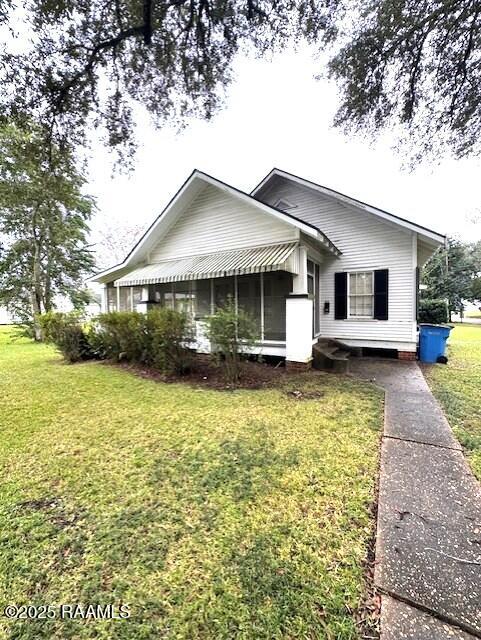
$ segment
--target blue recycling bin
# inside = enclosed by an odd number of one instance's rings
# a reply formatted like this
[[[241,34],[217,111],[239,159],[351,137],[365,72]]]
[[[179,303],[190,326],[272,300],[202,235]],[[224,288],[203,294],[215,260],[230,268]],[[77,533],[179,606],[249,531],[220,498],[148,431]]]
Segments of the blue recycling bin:
[[[447,338],[449,337],[452,327],[444,325],[423,324],[420,324],[419,345],[419,353],[421,362],[433,363],[437,362],[439,358],[445,356]]]

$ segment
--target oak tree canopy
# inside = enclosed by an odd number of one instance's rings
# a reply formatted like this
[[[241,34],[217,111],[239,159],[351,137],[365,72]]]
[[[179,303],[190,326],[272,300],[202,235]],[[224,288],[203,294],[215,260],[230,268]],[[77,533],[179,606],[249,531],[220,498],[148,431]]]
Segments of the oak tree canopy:
[[[456,157],[479,155],[481,148],[481,2],[477,0],[347,0],[343,5],[344,10],[349,10],[334,28],[330,36],[332,41],[337,40],[339,48],[329,62],[330,75],[339,83],[341,90],[341,103],[336,118],[336,123],[348,129],[361,130],[370,135],[387,128],[397,129],[398,138],[407,138],[412,152],[420,158],[427,153],[432,157],[439,152],[450,151]]]
[[[29,0],[24,15],[12,10],[6,19],[15,30],[15,20],[22,20],[21,34],[27,28],[32,40],[23,50],[11,39],[0,61],[0,89],[0,106],[4,115],[20,117],[25,114],[45,126],[48,137],[58,142],[67,136],[71,142],[83,144],[89,127],[104,125],[108,142],[113,147],[128,148],[133,142],[133,104],[138,101],[146,108],[157,125],[170,121],[180,125],[191,116],[212,117],[222,102],[222,89],[230,82],[232,59],[241,47],[252,46],[259,53],[267,52],[287,42],[303,37],[314,40],[320,32],[327,10],[323,3],[299,0]]]
[[[0,56],[0,116],[32,119],[43,126],[48,139],[60,144],[66,137],[71,144],[84,144],[90,128],[102,125],[109,145],[128,152],[134,145],[134,117],[132,109],[136,102],[144,106],[158,126],[173,122],[180,125],[193,116],[211,118],[223,103],[223,90],[232,78],[232,64],[236,53],[247,48],[262,56],[289,44],[307,41],[325,53],[320,60],[329,59],[325,71],[339,84],[341,100],[335,124],[372,135],[387,128],[394,128],[400,138],[407,137],[419,156],[448,150],[458,157],[479,154],[481,141],[481,2],[477,0],[59,0],[27,0],[20,9],[0,0],[0,18],[5,46]]]

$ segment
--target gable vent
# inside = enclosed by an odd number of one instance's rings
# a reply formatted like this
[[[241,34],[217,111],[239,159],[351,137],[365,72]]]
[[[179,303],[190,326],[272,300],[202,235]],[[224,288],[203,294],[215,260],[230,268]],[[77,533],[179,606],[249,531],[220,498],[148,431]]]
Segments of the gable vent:
[[[282,198],[275,201],[274,206],[273,204],[274,207],[283,211],[286,211],[290,209],[296,208],[296,205],[292,204],[291,202],[287,200]]]

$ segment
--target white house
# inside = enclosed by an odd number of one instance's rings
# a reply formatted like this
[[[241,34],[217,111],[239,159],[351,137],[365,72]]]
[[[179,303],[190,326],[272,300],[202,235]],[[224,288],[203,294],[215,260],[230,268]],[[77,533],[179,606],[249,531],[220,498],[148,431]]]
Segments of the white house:
[[[197,325],[197,350],[207,352],[210,347],[203,336],[201,320],[232,295],[238,306],[247,309],[257,319],[261,340],[257,348],[262,354],[284,356],[288,363],[310,363],[314,344],[321,338],[335,339],[349,346],[396,350],[401,358],[415,357],[417,336],[417,311],[418,269],[445,240],[445,236],[344,195],[278,169],[273,169],[249,195],[198,170],[194,171],[122,263],[97,274],[95,280],[104,285],[103,310],[145,309],[152,305],[166,305],[189,312]]]
[[[5,307],[0,307],[0,325],[8,325],[13,323],[13,319],[11,315],[7,310]]]

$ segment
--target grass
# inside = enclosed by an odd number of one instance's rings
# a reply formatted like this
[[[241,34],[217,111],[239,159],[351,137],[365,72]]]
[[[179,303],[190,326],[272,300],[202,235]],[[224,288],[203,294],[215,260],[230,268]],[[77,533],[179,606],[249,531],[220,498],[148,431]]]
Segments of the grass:
[[[96,363],[65,365],[50,347],[12,339],[7,331],[0,329],[0,461],[2,477],[0,500],[0,604],[128,603],[132,616],[127,620],[10,620],[0,617],[0,637],[18,640],[152,639],[327,639],[346,640],[360,637],[354,614],[362,598],[364,561],[374,525],[370,508],[374,496],[383,399],[373,387],[337,376],[302,376],[292,379],[281,388],[228,392],[144,380],[120,369]],[[319,399],[300,400],[286,390],[322,390]]]
[[[448,354],[449,358],[447,366],[437,365],[425,369],[426,376],[434,394],[442,404],[456,436],[465,449],[475,475],[481,480],[481,325],[457,324],[451,333]]]
[[[470,312],[466,312],[465,317],[468,318],[481,318],[481,311],[468,311]]]

